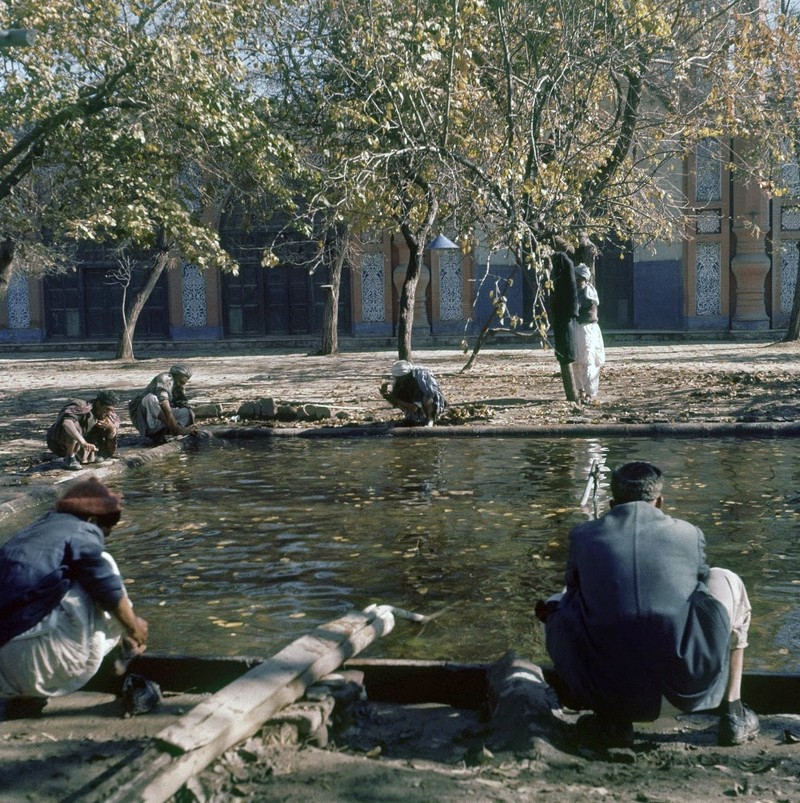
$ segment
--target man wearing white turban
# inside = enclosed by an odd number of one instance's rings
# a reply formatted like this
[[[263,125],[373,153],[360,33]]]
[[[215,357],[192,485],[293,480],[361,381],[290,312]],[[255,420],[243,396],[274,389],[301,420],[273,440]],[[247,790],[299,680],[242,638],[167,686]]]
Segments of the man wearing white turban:
[[[394,380],[392,385],[388,382],[383,383],[380,391],[382,396],[394,406],[404,411],[406,424],[432,426],[448,406],[435,377],[429,369],[419,366],[415,366],[404,360],[398,360],[393,365],[391,371]]]
[[[578,317],[579,331],[576,340],[576,357],[573,369],[575,384],[581,401],[591,403],[597,396],[599,389],[600,370],[605,362],[604,342],[598,320],[599,297],[595,288],[591,283],[591,270],[582,263],[574,267],[578,293],[579,311]]]

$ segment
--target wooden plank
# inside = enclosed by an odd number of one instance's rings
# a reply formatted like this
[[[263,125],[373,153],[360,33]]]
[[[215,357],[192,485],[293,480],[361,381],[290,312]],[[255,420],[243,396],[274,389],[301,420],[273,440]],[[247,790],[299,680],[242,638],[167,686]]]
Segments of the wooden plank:
[[[73,799],[101,803],[121,803],[135,801],[161,803],[176,793],[187,780],[232,746],[254,734],[277,711],[300,698],[308,687],[393,628],[394,619],[390,609],[372,606],[363,612],[354,612],[318,628],[254,668],[190,711],[176,723],[157,734],[154,743],[112,775],[82,791]]]
[[[157,738],[165,744],[185,752],[194,750],[217,738],[219,733],[245,717],[253,717],[263,724],[275,710],[271,700],[279,696],[284,688],[293,688],[297,679],[302,686],[300,692],[324,674],[335,670],[348,656],[343,657],[339,647],[361,642],[365,635],[368,639],[351,653],[354,654],[371,642],[376,634],[364,630],[367,620],[363,613],[354,612],[299,639],[224,688],[207,701],[195,707],[177,723],[158,734]],[[262,707],[269,712],[262,717]]]

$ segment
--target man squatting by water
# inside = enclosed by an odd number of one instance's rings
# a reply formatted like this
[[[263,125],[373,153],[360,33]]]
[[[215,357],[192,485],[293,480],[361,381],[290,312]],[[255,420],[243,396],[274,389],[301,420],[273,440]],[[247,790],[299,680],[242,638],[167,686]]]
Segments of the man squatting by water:
[[[403,411],[405,425],[414,425],[433,426],[447,407],[447,403],[441,390],[437,379],[429,369],[422,366],[416,366],[405,360],[398,360],[392,366],[391,372],[393,379],[392,383],[384,382],[380,389],[381,395],[393,406]]]
[[[608,746],[627,746],[633,743],[633,722],[657,720],[663,698],[683,712],[719,708],[718,743],[723,746],[742,744],[759,734],[758,716],[741,702],[741,682],[751,614],[749,599],[741,578],[729,570],[707,566],[704,535],[698,527],[663,513],[663,474],[659,468],[639,460],[616,468],[611,477],[612,507],[601,518],[578,525],[570,532],[565,591],[537,604],[537,617],[545,623],[546,646],[558,674],[567,687],[570,708],[593,711],[577,720],[579,737]]]
[[[69,401],[60,411],[56,420],[48,430],[46,439],[49,449],[58,456],[64,458],[64,467],[73,470],[80,470],[83,463],[98,464],[114,455],[117,443],[117,437],[120,421],[115,409],[118,403],[117,395],[110,391],[100,391],[90,403],[76,398]]]
[[[116,563],[106,549],[106,540],[121,517],[121,496],[109,490],[100,480],[93,476],[75,483],[56,503],[55,508],[10,538],[0,549],[0,698],[4,703],[4,717],[13,719],[40,715],[50,697],[66,695],[81,688],[97,673],[105,656],[120,645],[120,665],[144,650],[148,636],[148,622],[135,614]]]
[[[157,443],[163,443],[168,435],[174,436],[197,433],[197,427],[194,422],[194,414],[188,402],[185,391],[185,387],[192,375],[191,369],[182,365],[173,365],[168,372],[160,373],[153,378],[145,390],[133,397],[129,403],[129,413],[133,424],[141,435]]]

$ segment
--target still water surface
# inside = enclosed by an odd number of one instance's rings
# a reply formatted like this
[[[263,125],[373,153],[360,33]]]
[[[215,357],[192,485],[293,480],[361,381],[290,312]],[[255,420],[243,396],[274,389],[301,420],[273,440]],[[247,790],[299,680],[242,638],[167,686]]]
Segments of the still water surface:
[[[706,533],[709,562],[742,574],[755,609],[747,667],[800,670],[800,440],[495,439],[400,438],[375,440],[323,440],[291,439],[254,443],[214,442],[164,462],[138,469],[121,480],[126,502],[124,517],[108,544],[121,567],[137,610],[151,622],[151,649],[171,653],[267,655],[321,623],[377,601],[440,617],[423,627],[400,620],[394,632],[368,649],[369,656],[490,660],[511,649],[534,661],[546,660],[539,628],[532,615],[533,602],[561,587],[569,528],[593,515],[592,505],[578,507],[593,458],[604,466],[596,499],[600,514],[608,507],[608,468],[631,459],[649,459],[666,472],[665,510],[699,525]]]

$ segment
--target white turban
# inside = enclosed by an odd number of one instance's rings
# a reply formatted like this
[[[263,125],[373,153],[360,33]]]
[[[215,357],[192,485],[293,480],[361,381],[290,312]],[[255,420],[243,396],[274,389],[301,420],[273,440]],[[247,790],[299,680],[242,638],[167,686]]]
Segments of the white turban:
[[[402,376],[411,372],[414,366],[409,362],[405,360],[397,360],[392,366],[391,371],[391,375],[396,378]]]

